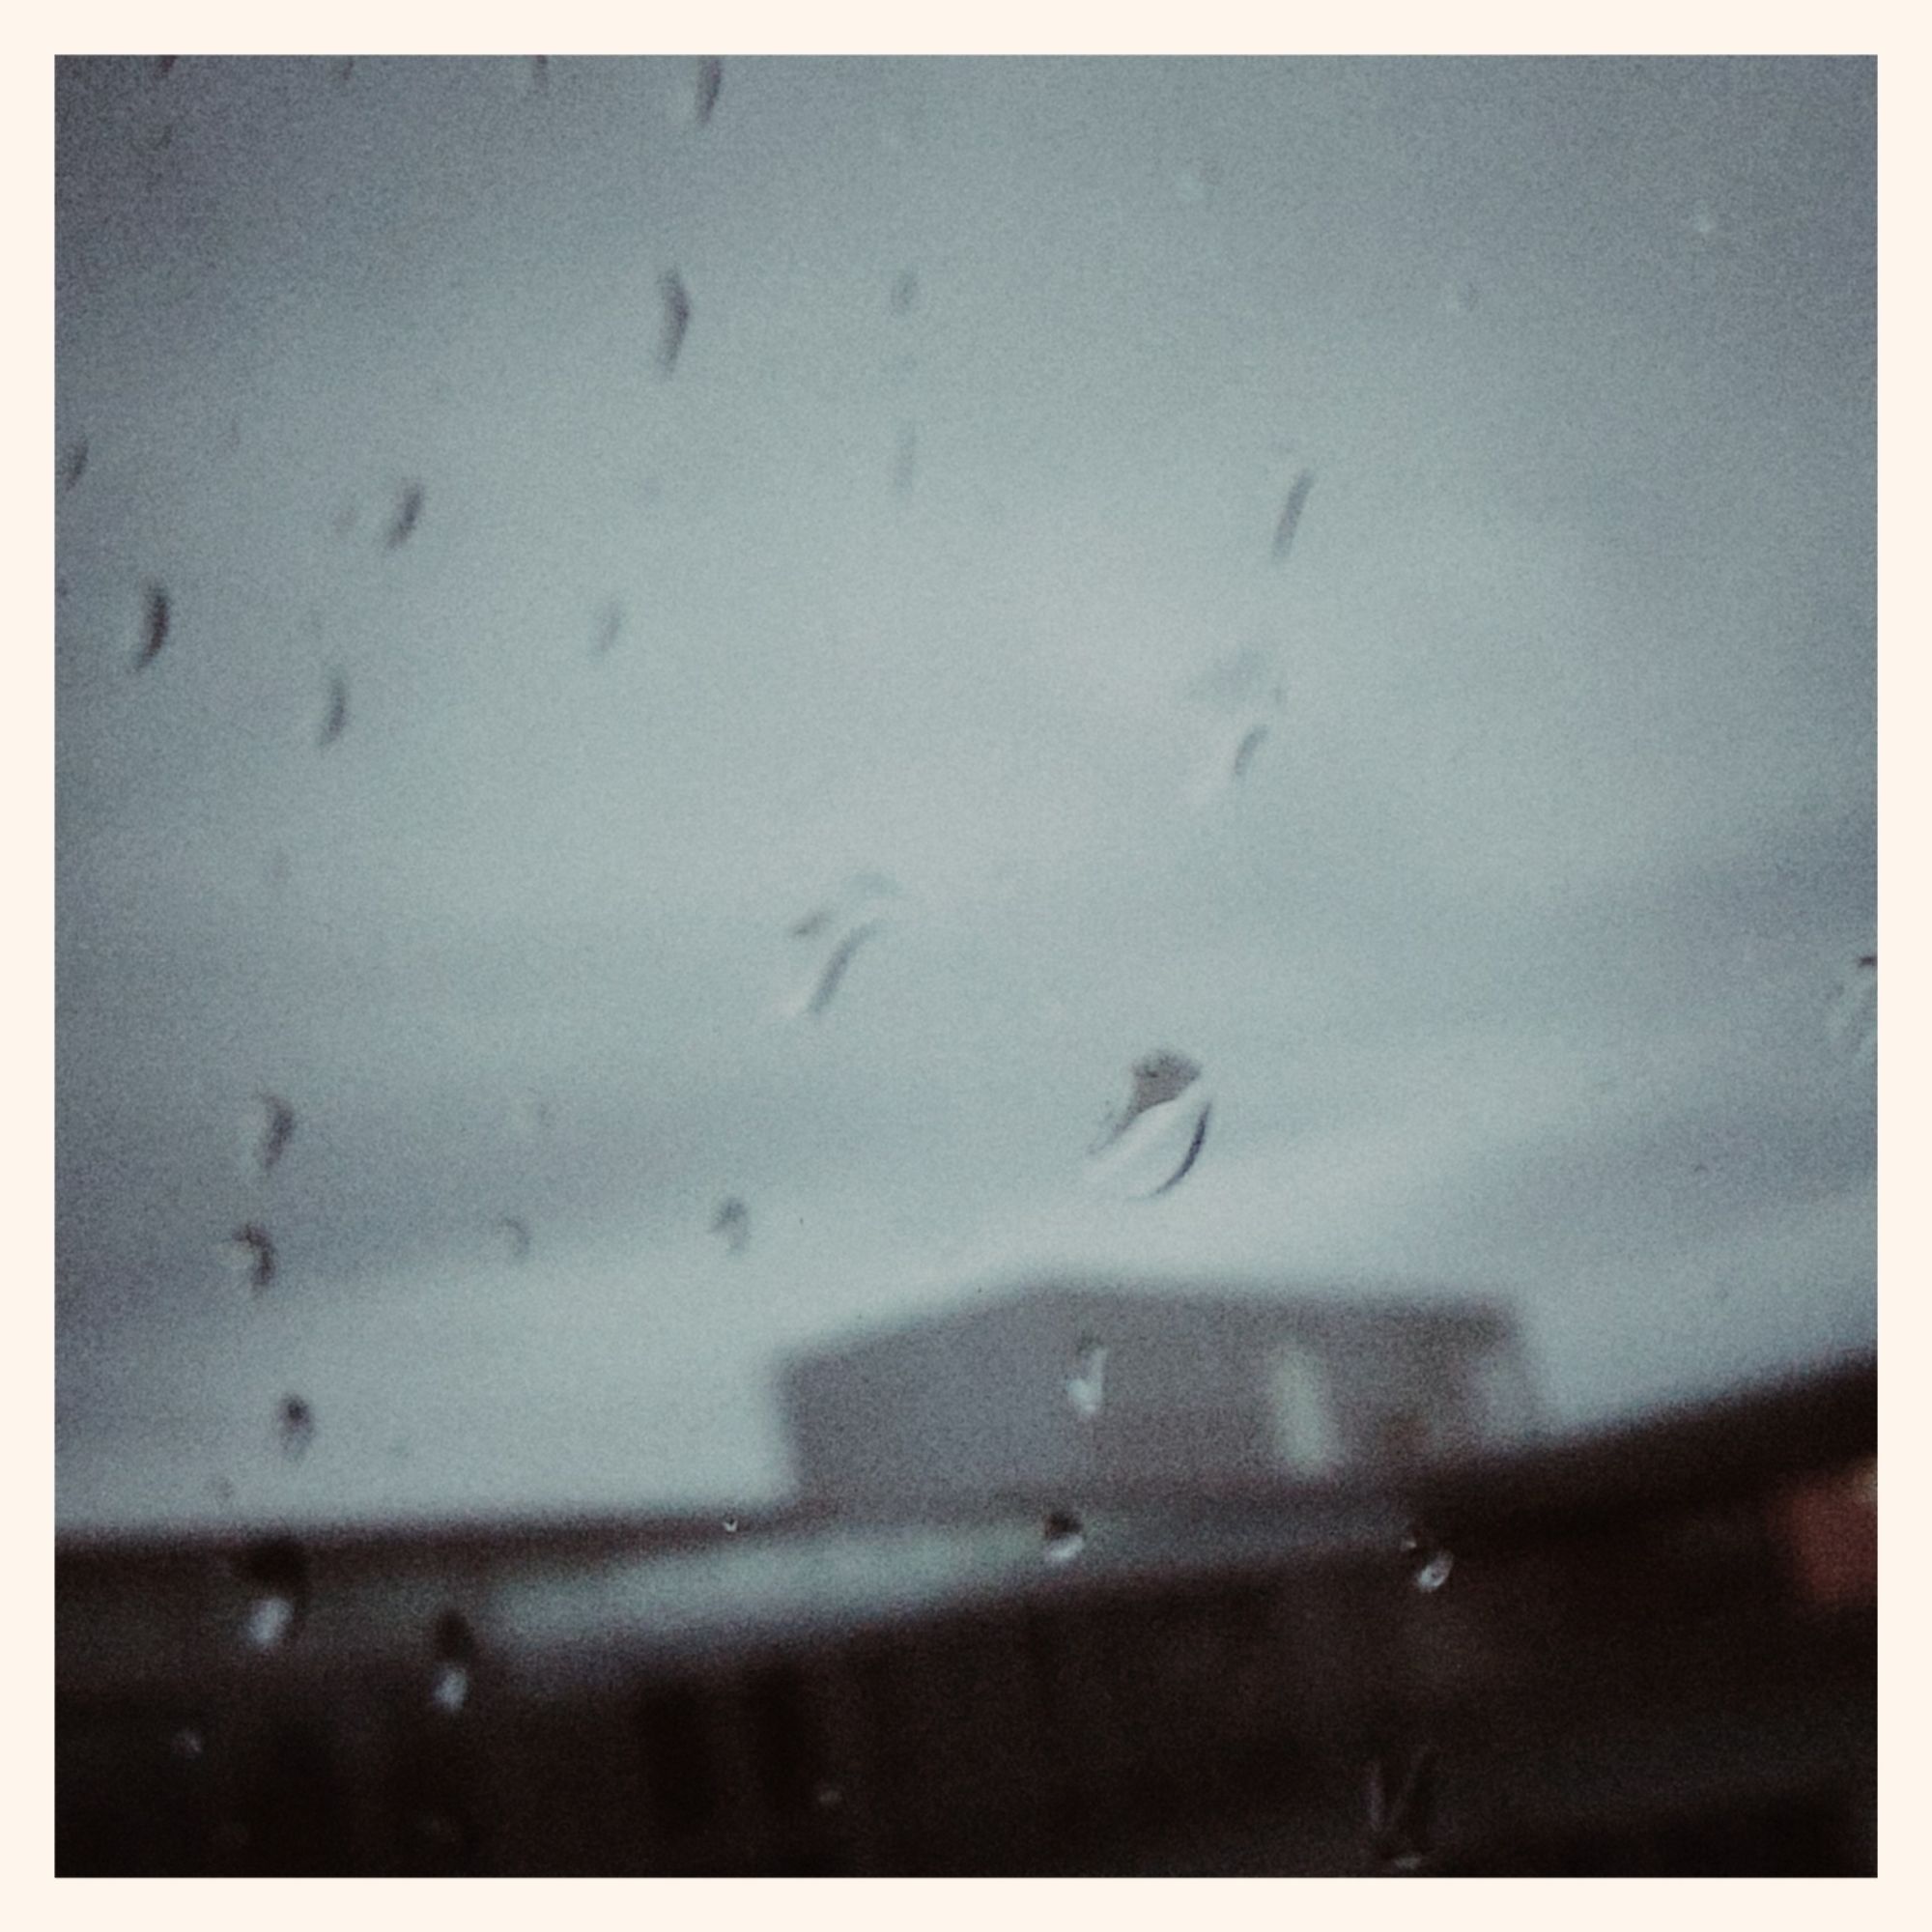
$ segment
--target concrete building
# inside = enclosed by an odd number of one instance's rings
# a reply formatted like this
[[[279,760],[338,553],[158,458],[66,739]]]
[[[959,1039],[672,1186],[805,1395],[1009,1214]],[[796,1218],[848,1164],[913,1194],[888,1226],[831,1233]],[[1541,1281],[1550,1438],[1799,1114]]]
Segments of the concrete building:
[[[1533,1399],[1516,1321],[1503,1304],[1471,1301],[1156,1293],[1111,1282],[1062,1280],[973,1301],[963,1308],[793,1359],[781,1379],[802,1497],[814,1501],[903,1504],[909,1498],[1040,1493],[1063,1486],[1086,1492],[1230,1487],[1393,1471],[1522,1440],[1534,1424]]]

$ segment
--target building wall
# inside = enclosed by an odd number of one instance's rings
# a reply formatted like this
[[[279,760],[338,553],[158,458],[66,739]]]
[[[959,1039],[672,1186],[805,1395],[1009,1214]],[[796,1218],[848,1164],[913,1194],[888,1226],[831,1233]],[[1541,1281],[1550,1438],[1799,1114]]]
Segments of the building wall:
[[[1326,1305],[1047,1292],[969,1311],[794,1363],[783,1385],[802,1490],[808,1497],[903,1502],[922,1496],[1121,1486],[1194,1485],[1330,1474],[1350,1467],[1385,1470],[1480,1448],[1527,1392],[1522,1377],[1507,1372],[1515,1338],[1480,1318],[1460,1330],[1442,1321]],[[1070,1377],[1090,1383],[1085,1405],[1068,1393]]]

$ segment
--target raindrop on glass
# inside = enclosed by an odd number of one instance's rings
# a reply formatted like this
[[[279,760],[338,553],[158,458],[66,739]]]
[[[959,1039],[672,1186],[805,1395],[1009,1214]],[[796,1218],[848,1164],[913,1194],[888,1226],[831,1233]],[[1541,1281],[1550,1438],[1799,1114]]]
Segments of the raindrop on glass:
[[[425,504],[425,489],[420,483],[411,482],[404,486],[384,536],[384,548],[395,551],[409,541],[418,525]]]
[[[1201,1155],[1212,1110],[1199,1065],[1185,1055],[1164,1049],[1146,1056],[1130,1068],[1130,1094],[1089,1151],[1089,1178],[1122,1197],[1147,1199],[1167,1193],[1190,1173]]]
[[[298,1397],[291,1396],[284,1399],[278,1412],[278,1435],[283,1455],[292,1462],[302,1460],[312,1444],[316,1431],[314,1415],[308,1404]]]
[[[170,1752],[177,1759],[185,1762],[195,1762],[201,1759],[205,1752],[205,1741],[201,1733],[192,1727],[184,1727],[174,1732],[170,1740]]]
[[[1454,1565],[1453,1554],[1445,1550],[1437,1550],[1428,1555],[1414,1571],[1412,1580],[1416,1590],[1423,1593],[1433,1593],[1440,1589],[1449,1580]]]
[[[1856,1059],[1875,1057],[1877,1021],[1876,952],[1860,955],[1840,980],[1828,1007],[1826,1025],[1831,1041]]]
[[[1204,759],[1193,792],[1196,805],[1205,809],[1247,779],[1270,734],[1273,720],[1283,708],[1285,694],[1274,646],[1252,645],[1218,660],[1187,688],[1187,697],[1205,716]]]
[[[843,1804],[843,1792],[838,1785],[829,1783],[820,1783],[814,1791],[814,1801],[819,1809],[835,1809]]]
[[[429,1697],[435,1709],[452,1717],[464,1709],[470,1693],[476,1650],[473,1634],[466,1618],[453,1609],[439,1616],[434,1633],[435,1669]]]
[[[899,272],[893,282],[890,295],[890,304],[894,313],[903,315],[910,313],[918,303],[920,293],[920,279],[914,270],[908,269]]]
[[[849,882],[837,897],[801,917],[789,929],[794,942],[804,942],[808,955],[805,979],[790,1007],[797,1015],[816,1017],[824,1013],[838,993],[860,948],[885,928],[880,901],[896,894],[891,882],[876,874],[866,874]]]
[[[550,79],[549,57],[528,57],[527,70],[527,83],[530,93],[541,94],[548,91]]]
[[[711,1232],[724,1237],[729,1252],[734,1254],[743,1253],[749,1242],[749,1208],[741,1198],[732,1196],[720,1203],[711,1223]]]
[[[1707,201],[1699,200],[1692,207],[1686,220],[1687,229],[1700,241],[1710,241],[1719,234],[1719,223],[1717,215]]]
[[[1269,727],[1265,724],[1254,724],[1244,732],[1236,748],[1231,763],[1229,777],[1236,781],[1244,777],[1255,753],[1267,737]]]
[[[293,1599],[277,1594],[269,1594],[257,1598],[250,1604],[245,1628],[248,1642],[253,1648],[266,1650],[278,1647],[292,1635],[297,1619],[297,1608]]]
[[[1050,1565],[1064,1565],[1069,1563],[1079,1556],[1086,1545],[1086,1534],[1079,1518],[1066,1513],[1055,1512],[1046,1518],[1043,1527],[1042,1554]]]
[[[1434,1750],[1425,1745],[1401,1754],[1382,1754],[1372,1761],[1368,1770],[1366,1799],[1368,1834],[1372,1858],[1386,1871],[1410,1873],[1421,1868],[1430,1846],[1434,1813],[1435,1758]]]
[[[502,1216],[494,1225],[508,1257],[512,1262],[521,1263],[527,1259],[532,1247],[532,1236],[527,1223],[519,1216]]]
[[[722,89],[723,62],[720,57],[702,57],[696,64],[694,109],[696,122],[699,128],[707,125],[715,109]]]
[[[318,748],[327,749],[342,737],[348,722],[348,690],[346,677],[339,672],[329,677],[324,713],[317,736]]]
[[[1080,1417],[1090,1420],[1098,1415],[1104,1401],[1104,1373],[1108,1350],[1105,1345],[1094,1340],[1084,1340],[1076,1350],[1072,1368],[1064,1384],[1069,1405]]]
[[[1302,469],[1292,484],[1276,526],[1272,547],[1273,557],[1277,563],[1286,561],[1291,553],[1315,479],[1312,470]]]
[[[297,1116],[294,1107],[281,1096],[265,1093],[256,1097],[252,1121],[252,1154],[257,1171],[265,1178],[273,1172],[285,1154],[297,1129]],[[270,1267],[272,1272],[272,1244],[269,1249]],[[251,1224],[250,1233],[260,1234]]]
[[[252,1548],[242,1564],[242,1575],[251,1591],[243,1626],[245,1640],[255,1649],[274,1649],[293,1638],[305,1611],[309,1591],[307,1563],[298,1546],[290,1540],[280,1539]]]
[[[721,1527],[725,1535],[736,1535],[740,1527],[739,1520],[734,1517],[728,1517],[722,1520]]]
[[[273,1282],[277,1267],[277,1256],[274,1242],[266,1229],[258,1223],[250,1222],[239,1227],[227,1241],[225,1252],[229,1264],[246,1285],[257,1293],[265,1292]]]
[[[171,603],[166,589],[157,583],[150,583],[143,591],[135,666],[137,670],[145,668],[156,658],[168,641],[171,622]]]
[[[602,656],[611,650],[622,637],[626,623],[626,609],[620,600],[613,598],[604,603],[597,611],[593,628],[593,645],[595,654]]]
[[[680,274],[674,270],[660,277],[659,288],[661,317],[657,363],[662,374],[668,378],[673,373],[689,330],[692,309],[690,298]]]
[[[70,445],[62,465],[63,489],[71,490],[78,485],[86,471],[90,450],[89,440],[83,436]]]

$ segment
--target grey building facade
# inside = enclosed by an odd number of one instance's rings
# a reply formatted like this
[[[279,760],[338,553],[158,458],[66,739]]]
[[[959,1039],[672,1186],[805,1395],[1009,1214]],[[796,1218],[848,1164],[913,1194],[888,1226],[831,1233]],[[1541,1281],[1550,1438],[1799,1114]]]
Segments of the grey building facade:
[[[1037,1494],[1063,1485],[1088,1493],[1247,1486],[1394,1471],[1523,1441],[1536,1423],[1531,1384],[1516,1321],[1504,1304],[1444,1299],[1154,1292],[1113,1282],[1060,1280],[975,1298],[955,1310],[793,1359],[781,1382],[804,1499],[903,1504],[907,1499]]]

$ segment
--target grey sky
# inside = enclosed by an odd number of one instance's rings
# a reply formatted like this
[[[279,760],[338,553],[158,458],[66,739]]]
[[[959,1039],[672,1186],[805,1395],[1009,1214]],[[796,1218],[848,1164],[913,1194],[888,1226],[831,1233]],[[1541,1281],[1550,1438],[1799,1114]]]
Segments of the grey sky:
[[[691,63],[417,61],[69,64],[58,77],[58,418],[59,559],[59,1502],[63,1522],[765,1496],[787,1480],[766,1379],[777,1351],[1048,1262],[1516,1293],[1556,1418],[1584,1419],[1866,1345],[1874,1332],[1872,1064],[1828,1018],[1874,936],[1874,70],[1863,62],[726,63],[703,126]],[[1184,1182],[1131,1211],[1082,1185],[1082,1161],[1143,1055],[1165,1046],[1204,1066],[1213,1124]],[[820,1013],[799,1013],[800,920],[873,872],[896,885]],[[276,1278],[256,1294],[222,1251],[244,1223],[273,1232]],[[252,1164],[265,1091],[298,1119],[271,1174]],[[299,1465],[276,1447],[276,1405],[296,1391],[317,1423]],[[661,368],[664,276],[691,302],[674,368]],[[153,585],[169,600],[163,645],[138,671]],[[750,1211],[742,1253],[711,1232],[728,1196]],[[1285,558],[1274,537],[1301,474],[1314,474]]]

